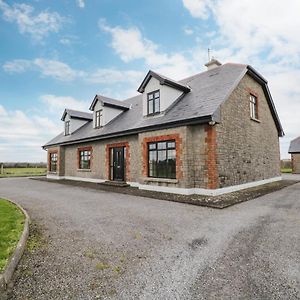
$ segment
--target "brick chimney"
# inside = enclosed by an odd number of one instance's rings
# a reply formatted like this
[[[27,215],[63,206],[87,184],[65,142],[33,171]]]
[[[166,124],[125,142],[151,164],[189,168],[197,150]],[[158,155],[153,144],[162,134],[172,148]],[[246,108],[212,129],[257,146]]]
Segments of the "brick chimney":
[[[218,67],[222,65],[219,61],[213,58],[209,61],[209,62],[204,65],[207,67],[207,70],[210,70]]]

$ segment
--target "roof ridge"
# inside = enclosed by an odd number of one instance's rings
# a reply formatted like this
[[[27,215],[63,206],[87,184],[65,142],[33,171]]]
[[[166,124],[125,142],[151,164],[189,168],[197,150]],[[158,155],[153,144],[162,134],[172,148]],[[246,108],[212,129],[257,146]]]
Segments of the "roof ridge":
[[[180,80],[179,79],[180,84],[182,80],[183,81],[189,80],[193,78],[206,73],[212,71],[216,70],[223,67],[227,65],[231,65],[242,66],[246,67],[248,66],[247,64],[243,64],[227,62],[228,63],[225,63],[213,69],[207,70],[205,70],[201,72],[195,74],[187,77]]]
[[[92,113],[80,110],[76,110],[71,108],[65,108],[65,110],[77,112],[89,114],[93,114]]]

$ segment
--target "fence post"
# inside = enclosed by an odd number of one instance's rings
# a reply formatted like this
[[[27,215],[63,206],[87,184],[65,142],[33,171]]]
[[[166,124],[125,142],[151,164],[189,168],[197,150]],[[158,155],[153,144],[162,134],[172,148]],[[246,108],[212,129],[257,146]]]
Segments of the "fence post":
[[[4,174],[4,165],[5,164],[1,163],[0,162],[1,168],[0,174]]]

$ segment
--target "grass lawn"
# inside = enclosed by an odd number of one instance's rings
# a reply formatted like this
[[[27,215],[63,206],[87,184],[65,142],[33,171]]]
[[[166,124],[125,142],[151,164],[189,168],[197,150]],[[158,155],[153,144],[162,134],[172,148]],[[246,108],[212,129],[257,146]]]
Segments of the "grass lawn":
[[[14,250],[18,242],[23,230],[25,218],[24,214],[20,211],[18,207],[6,200],[0,198],[0,274],[4,269],[6,264],[10,256]]]
[[[292,169],[290,168],[282,168],[281,171],[281,173],[292,173]]]
[[[32,176],[37,176],[46,175],[46,168],[36,168],[32,167],[34,168],[4,168],[4,174],[0,174],[0,177],[15,177]]]

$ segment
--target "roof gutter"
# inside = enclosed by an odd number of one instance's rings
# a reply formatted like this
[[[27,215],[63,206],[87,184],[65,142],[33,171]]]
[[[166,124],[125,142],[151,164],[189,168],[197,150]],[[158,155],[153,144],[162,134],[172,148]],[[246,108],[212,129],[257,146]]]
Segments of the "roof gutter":
[[[163,124],[149,126],[138,129],[132,129],[111,134],[109,134],[93,137],[71,141],[69,142],[57,143],[41,146],[44,150],[50,147],[64,145],[69,145],[87,142],[101,140],[111,138],[119,137],[123,136],[136,134],[144,132],[151,131],[155,129],[165,129],[177,127],[186,125],[190,125],[203,124],[208,123],[212,121],[216,122],[218,121],[214,120],[213,116],[209,115],[210,116],[199,117],[187,120],[176,121]]]

